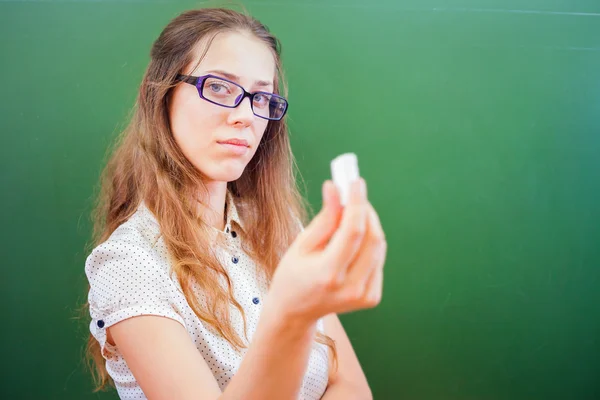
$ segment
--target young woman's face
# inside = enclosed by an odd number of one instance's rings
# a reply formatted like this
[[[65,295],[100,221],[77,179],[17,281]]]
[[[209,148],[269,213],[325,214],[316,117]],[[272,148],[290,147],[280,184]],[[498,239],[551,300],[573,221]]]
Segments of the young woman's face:
[[[192,85],[181,83],[175,87],[169,105],[170,126],[176,141],[188,160],[211,181],[229,182],[238,179],[255,153],[267,126],[268,120],[255,116],[251,109],[250,98],[246,97],[237,108],[227,108],[211,103],[200,97],[196,88]],[[187,75],[200,76],[209,74],[218,76],[237,83],[250,93],[258,91],[273,92],[276,69],[274,57],[268,46],[255,37],[242,33],[233,32],[217,34],[201,63],[193,70],[203,48],[199,48],[194,61],[182,72]],[[237,139],[248,142],[246,146],[227,145],[222,142]],[[225,89],[217,85],[210,86],[216,93]]]

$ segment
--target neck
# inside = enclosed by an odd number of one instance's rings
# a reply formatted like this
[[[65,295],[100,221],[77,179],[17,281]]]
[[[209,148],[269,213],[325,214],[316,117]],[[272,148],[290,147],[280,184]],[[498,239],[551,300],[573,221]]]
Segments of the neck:
[[[225,218],[224,211],[226,199],[227,187],[227,182],[217,182],[214,181],[205,183],[208,193],[207,192],[208,197],[203,199],[202,203],[198,203],[198,209],[200,217],[204,221],[209,225],[219,230],[223,231],[225,227]]]

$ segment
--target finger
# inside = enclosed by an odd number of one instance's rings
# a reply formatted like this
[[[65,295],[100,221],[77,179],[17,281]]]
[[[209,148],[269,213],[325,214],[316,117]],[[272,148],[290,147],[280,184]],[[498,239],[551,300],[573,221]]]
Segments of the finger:
[[[369,307],[374,307],[380,303],[382,297],[383,285],[383,263],[379,267],[374,270],[368,281],[366,286],[366,290],[365,301]]]
[[[342,218],[339,229],[335,232],[325,250],[325,256],[332,261],[330,265],[340,271],[345,271],[349,264],[355,257],[362,243],[366,230],[367,223],[366,192],[366,185],[364,179],[361,178],[352,184],[349,201],[343,212]]]
[[[379,216],[373,207],[371,203],[370,204],[369,202],[368,207],[370,210],[371,215],[372,213],[373,221],[372,219],[373,224],[372,228],[375,236],[377,236],[385,240],[385,233],[383,230]]]
[[[385,259],[385,255],[387,248],[382,232],[378,223],[378,217],[373,207],[369,205],[368,210],[368,222],[366,236],[356,257],[348,268],[347,275],[348,284],[353,287],[364,288],[367,281],[375,269],[382,265]]]
[[[303,250],[309,252],[322,247],[328,242],[338,227],[341,217],[343,208],[340,203],[339,195],[335,186],[331,180],[326,180],[322,187],[323,205],[321,210],[313,219],[301,234],[300,245]]]

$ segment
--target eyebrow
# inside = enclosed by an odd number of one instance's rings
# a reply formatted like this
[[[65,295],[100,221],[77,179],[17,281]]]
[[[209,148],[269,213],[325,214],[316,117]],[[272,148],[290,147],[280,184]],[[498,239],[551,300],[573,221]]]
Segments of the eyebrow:
[[[228,79],[233,80],[239,82],[240,80],[239,76],[236,75],[222,70],[209,70],[211,71],[207,71],[207,73],[213,73],[221,75]],[[256,80],[255,83],[256,86],[265,87],[269,86],[273,86],[273,83],[268,81],[262,80]]]

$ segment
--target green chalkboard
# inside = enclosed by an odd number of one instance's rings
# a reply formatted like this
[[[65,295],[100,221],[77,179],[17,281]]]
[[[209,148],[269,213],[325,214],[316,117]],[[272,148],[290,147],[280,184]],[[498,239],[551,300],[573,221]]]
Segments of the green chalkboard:
[[[600,24],[600,3],[596,0],[425,0],[321,1],[246,1],[244,5],[282,39],[289,90],[292,143],[314,207],[319,208],[321,182],[329,176],[329,160],[345,151],[357,152],[362,175],[367,179],[371,201],[380,214],[389,243],[384,299],[377,309],[341,316],[377,399],[600,399]],[[87,286],[83,268],[91,228],[88,216],[95,187],[108,145],[124,124],[148,59],[150,45],[170,18],[201,3],[174,1],[0,1],[0,65],[2,140],[0,152],[2,246],[1,299],[4,317],[0,345],[3,361],[0,399],[115,399],[115,393],[95,394],[81,360],[87,325],[73,317],[85,298]]]

